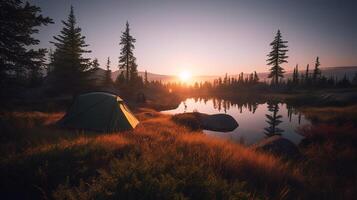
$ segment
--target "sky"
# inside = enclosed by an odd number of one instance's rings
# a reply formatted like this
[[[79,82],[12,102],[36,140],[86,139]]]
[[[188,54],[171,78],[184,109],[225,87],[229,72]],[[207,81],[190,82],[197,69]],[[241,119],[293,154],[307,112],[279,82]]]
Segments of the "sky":
[[[176,75],[183,71],[188,71],[194,75],[210,75],[237,74],[241,72],[266,72],[270,68],[266,64],[267,55],[271,49],[269,45],[279,28],[282,33],[283,39],[288,41],[289,50],[288,55],[288,63],[283,65],[288,72],[297,64],[303,69],[308,64],[313,64],[316,56],[320,57],[322,67],[343,66],[357,66],[357,1],[353,0],[237,0],[179,0],[73,0],[30,0],[31,3],[41,7],[43,15],[51,17],[55,23],[41,28],[39,34],[34,36],[41,40],[40,47],[54,48],[49,42],[53,41],[53,35],[58,35],[63,26],[61,20],[66,20],[72,4],[78,24],[89,45],[88,49],[93,51],[86,56],[93,58],[97,58],[104,69],[107,57],[111,58],[111,70],[118,70],[118,57],[120,53],[119,39],[127,21],[130,25],[132,34],[137,40],[134,51],[138,64],[138,70],[161,74]]]

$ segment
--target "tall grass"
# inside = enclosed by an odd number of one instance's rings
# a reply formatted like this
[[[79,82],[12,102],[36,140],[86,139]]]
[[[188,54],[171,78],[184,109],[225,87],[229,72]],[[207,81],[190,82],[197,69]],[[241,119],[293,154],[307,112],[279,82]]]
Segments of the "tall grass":
[[[330,106],[332,107],[304,107],[300,109],[299,110],[303,112],[305,116],[309,119],[314,123],[325,123],[341,125],[348,123],[357,125],[357,105],[353,105],[349,106],[337,107]]]
[[[138,110],[137,116],[141,121],[140,125],[133,131],[121,133],[102,134],[94,133],[87,134],[57,129],[50,125],[62,114],[28,113],[14,113],[2,115],[2,120],[8,124],[13,123],[2,130],[7,131],[1,141],[1,145],[6,144],[2,151],[2,155],[12,154],[3,158],[0,163],[1,179],[0,183],[1,199],[44,199],[48,198],[63,199],[209,199],[284,199],[302,196],[301,192],[304,188],[304,180],[299,171],[275,157],[269,155],[257,153],[250,149],[227,141],[209,138],[200,132],[194,132],[174,123],[169,116],[163,115],[148,109]]]
[[[356,186],[357,182],[357,129],[352,125],[337,126],[324,124],[309,127],[305,127],[299,130],[301,134],[305,137],[301,143],[300,148],[306,158],[305,162],[301,163],[301,168],[303,168],[306,179],[306,184],[313,193],[311,198],[330,199],[354,199],[357,194]]]

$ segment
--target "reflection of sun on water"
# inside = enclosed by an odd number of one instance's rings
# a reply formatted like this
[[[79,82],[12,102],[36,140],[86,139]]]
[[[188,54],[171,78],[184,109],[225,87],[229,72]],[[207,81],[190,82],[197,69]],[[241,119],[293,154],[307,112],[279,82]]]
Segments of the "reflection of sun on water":
[[[179,79],[183,82],[188,82],[191,78],[191,73],[188,71],[182,71],[179,75]]]

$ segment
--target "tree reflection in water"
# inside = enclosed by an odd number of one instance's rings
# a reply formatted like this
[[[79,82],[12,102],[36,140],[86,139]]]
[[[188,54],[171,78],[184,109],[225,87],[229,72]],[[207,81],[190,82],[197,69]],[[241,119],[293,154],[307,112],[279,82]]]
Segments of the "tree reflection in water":
[[[283,130],[278,127],[281,122],[282,124],[282,115],[280,115],[278,114],[279,110],[279,107],[278,102],[274,101],[269,101],[267,102],[268,106],[268,111],[272,113],[271,114],[267,114],[265,115],[267,119],[266,122],[267,122],[269,126],[264,128],[265,131],[264,134],[269,137],[276,135],[281,135],[283,132]]]

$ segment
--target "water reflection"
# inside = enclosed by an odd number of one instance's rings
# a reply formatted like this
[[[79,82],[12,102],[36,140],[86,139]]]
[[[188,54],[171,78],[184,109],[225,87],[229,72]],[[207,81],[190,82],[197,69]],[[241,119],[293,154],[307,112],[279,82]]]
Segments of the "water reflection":
[[[255,143],[268,136],[281,135],[297,144],[302,138],[301,136],[296,133],[296,128],[301,125],[309,124],[310,122],[300,113],[290,105],[281,102],[275,101],[254,100],[250,99],[229,100],[218,98],[189,98],[179,104],[176,109],[163,111],[163,113],[175,114],[179,113],[196,111],[209,114],[224,113],[228,114],[235,118],[239,124],[239,127],[233,131],[224,133],[212,131],[203,131],[207,134],[217,137],[222,137],[242,143],[243,142],[248,145]]]
[[[282,120],[282,115],[280,115],[278,114],[279,110],[279,106],[277,102],[270,101],[266,104],[268,104],[268,110],[272,113],[270,114],[265,114],[266,118],[267,118],[266,122],[267,122],[269,126],[264,128],[265,131],[264,134],[269,137],[276,135],[281,135],[283,131],[283,129],[281,129],[278,127],[280,123],[282,123],[281,118]],[[291,116],[289,110],[288,111],[289,120],[291,123]]]

